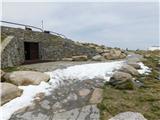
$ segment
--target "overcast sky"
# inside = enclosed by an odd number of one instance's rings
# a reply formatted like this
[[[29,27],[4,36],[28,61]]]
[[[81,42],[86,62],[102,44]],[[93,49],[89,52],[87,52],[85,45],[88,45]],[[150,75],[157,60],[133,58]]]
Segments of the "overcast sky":
[[[22,3],[19,2],[15,3],[3,3],[2,10],[2,19],[4,20],[21,23],[33,25],[41,28],[41,21],[44,20],[44,29],[50,30],[61,33],[73,40],[80,41],[88,42],[92,42],[100,44],[103,44],[107,46],[134,49],[145,49],[151,46],[159,44],[159,33],[158,29],[159,27],[159,23],[158,3],[152,2],[119,2],[97,3],[53,3],[49,2],[43,3]]]

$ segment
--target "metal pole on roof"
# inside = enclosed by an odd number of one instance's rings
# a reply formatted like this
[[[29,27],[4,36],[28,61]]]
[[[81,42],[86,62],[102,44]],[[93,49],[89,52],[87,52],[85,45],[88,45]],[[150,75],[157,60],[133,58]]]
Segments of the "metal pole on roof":
[[[5,21],[0,21],[0,22],[4,23],[17,25],[21,26],[34,28],[39,30],[43,32],[44,31],[40,28],[34,26],[28,25],[17,23]]]
[[[44,32],[43,20],[42,21],[42,29]]]
[[[39,30],[43,32],[44,32],[43,19],[42,22],[42,28],[39,28],[34,26],[22,24],[13,22],[5,21],[0,21],[0,22],[4,23],[17,25],[21,26],[34,28]],[[66,39],[68,38],[65,36],[65,35],[51,31],[50,31],[52,34],[60,36]]]

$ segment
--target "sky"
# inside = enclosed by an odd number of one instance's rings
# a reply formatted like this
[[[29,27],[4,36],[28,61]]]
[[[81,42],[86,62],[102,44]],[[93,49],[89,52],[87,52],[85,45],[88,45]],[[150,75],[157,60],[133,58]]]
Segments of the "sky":
[[[54,2],[13,2],[15,3],[9,2],[3,2],[2,7],[2,20],[32,25],[39,27],[41,27],[41,22],[43,19],[44,27],[45,29],[57,32],[63,34],[68,38],[76,41],[98,43],[96,44],[104,45],[112,47],[116,47],[134,49],[146,49],[151,46],[155,46],[159,45],[159,4],[156,2],[60,2],[62,3]]]

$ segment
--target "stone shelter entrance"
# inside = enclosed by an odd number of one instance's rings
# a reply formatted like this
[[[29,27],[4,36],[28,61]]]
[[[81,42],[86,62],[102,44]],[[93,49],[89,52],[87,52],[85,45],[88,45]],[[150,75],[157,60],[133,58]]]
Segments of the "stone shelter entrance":
[[[24,42],[24,47],[25,61],[26,61],[30,60],[28,61],[32,60],[30,61],[35,60],[39,60],[39,43],[35,42]]]

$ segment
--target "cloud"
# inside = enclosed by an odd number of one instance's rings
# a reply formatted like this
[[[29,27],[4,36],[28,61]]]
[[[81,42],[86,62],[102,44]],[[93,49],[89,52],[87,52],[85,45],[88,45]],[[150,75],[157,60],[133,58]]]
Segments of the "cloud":
[[[50,2],[42,3],[22,3],[19,2],[15,3],[4,3],[2,9],[3,19],[5,20],[17,22],[34,25],[40,27],[42,19],[44,22],[44,27],[47,29],[64,34],[68,37],[74,40],[84,41],[89,42],[94,42],[99,44],[103,44],[111,46],[116,47],[135,49],[139,48],[144,49],[148,47],[148,46],[157,45],[159,41],[159,34],[158,27],[159,23],[158,18],[159,15],[158,10],[158,4],[154,2],[139,2],[141,3],[135,2],[128,2],[122,3],[124,2],[96,3],[54,3]]]

